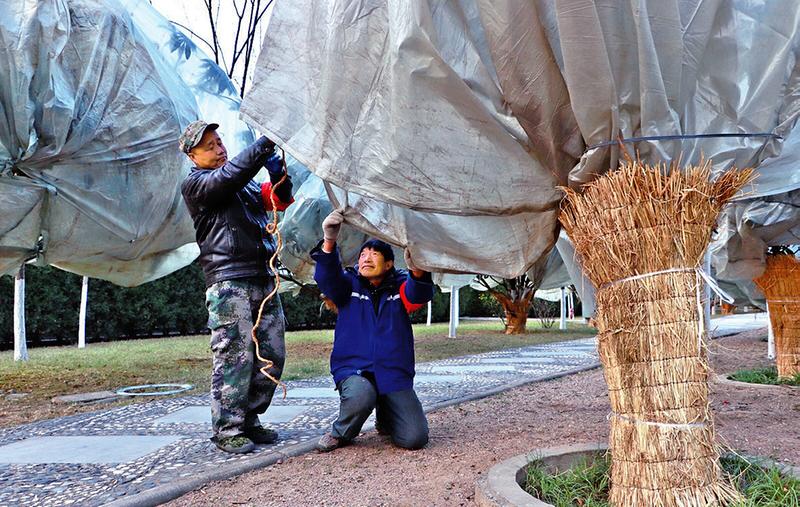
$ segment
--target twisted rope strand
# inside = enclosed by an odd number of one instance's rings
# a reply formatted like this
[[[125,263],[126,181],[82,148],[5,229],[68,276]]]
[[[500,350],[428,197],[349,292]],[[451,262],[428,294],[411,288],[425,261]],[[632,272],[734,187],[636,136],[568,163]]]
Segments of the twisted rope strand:
[[[251,336],[255,346],[255,352],[257,359],[265,364],[258,370],[283,390],[283,399],[287,398],[287,388],[286,384],[270,374],[267,370],[274,366],[274,362],[261,356],[256,331],[260,324],[265,306],[278,292],[280,285],[280,278],[277,270],[275,266],[275,262],[283,246],[282,237],[278,229],[278,215],[275,194],[276,189],[286,180],[288,173],[284,151],[281,148],[282,161],[284,173],[279,182],[273,187],[270,196],[272,207],[272,222],[264,226],[267,233],[276,237],[276,247],[269,261],[269,266],[275,279],[274,289],[263,299],[259,308],[257,319],[251,331]]]

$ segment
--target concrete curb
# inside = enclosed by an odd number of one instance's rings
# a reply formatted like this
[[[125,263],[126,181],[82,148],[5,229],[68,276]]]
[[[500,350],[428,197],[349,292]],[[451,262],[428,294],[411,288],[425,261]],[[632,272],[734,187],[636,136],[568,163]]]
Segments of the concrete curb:
[[[749,388],[779,390],[800,390],[800,386],[794,386],[782,384],[761,384],[746,382],[732,380],[727,378],[727,374],[716,374],[711,379],[715,384],[725,385],[740,388]]]
[[[552,505],[532,496],[523,489],[522,485],[526,477],[526,468],[532,460],[543,460],[548,469],[562,470],[571,467],[577,458],[590,454],[608,451],[608,445],[604,443],[582,443],[543,449],[536,449],[528,453],[515,456],[493,466],[485,476],[476,481],[475,494],[475,503],[480,507],[555,507]],[[770,459],[743,455],[744,458],[762,466],[776,466],[783,474],[800,479],[800,467],[783,464]]]
[[[531,461],[538,459],[545,460],[546,464],[557,468],[568,468],[577,457],[606,451],[609,447],[604,443],[582,443],[535,450],[528,453],[515,456],[500,463],[490,468],[488,474],[477,481],[475,491],[475,503],[481,507],[553,507],[552,505],[534,497],[525,491],[521,485],[526,476],[526,468]]]
[[[288,446],[282,450],[269,452],[259,456],[211,471],[165,485],[160,486],[104,504],[104,507],[152,507],[162,504],[179,497],[205,484],[231,478],[247,472],[272,465],[282,459],[298,456],[313,451],[318,440],[314,438],[308,441]],[[435,403],[424,409],[426,413],[470,401],[477,400],[529,384],[551,380],[598,368],[600,362],[591,365],[579,367],[542,377],[520,381],[462,397]],[[365,432],[373,429],[373,424],[364,427]]]
[[[207,483],[219,481],[231,478],[253,470],[275,464],[279,460],[304,454],[314,450],[318,439],[314,438],[308,441],[289,446],[281,451],[272,451],[256,457],[182,480],[154,488],[104,504],[104,507],[153,507],[175,499]]]

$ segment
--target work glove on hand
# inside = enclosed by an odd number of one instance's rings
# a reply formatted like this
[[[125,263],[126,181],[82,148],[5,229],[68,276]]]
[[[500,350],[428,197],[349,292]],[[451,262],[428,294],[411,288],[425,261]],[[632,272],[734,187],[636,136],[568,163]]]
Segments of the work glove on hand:
[[[344,220],[344,216],[340,210],[334,210],[325,218],[322,224],[323,236],[325,240],[334,242],[337,240],[341,225]]]
[[[274,142],[265,136],[261,136],[256,142],[265,152],[270,152],[274,151],[275,147],[276,146]]]
[[[272,179],[276,177],[280,178],[284,173],[283,160],[277,153],[273,153],[267,160],[265,164],[265,167],[269,173],[271,178]]]
[[[277,187],[275,194],[281,201],[288,204],[292,202],[292,182],[289,176],[287,175],[283,183],[281,183],[279,187],[278,184],[284,176],[284,166],[282,157],[276,153],[273,153],[267,160],[264,165],[268,172],[273,188]]]
[[[406,266],[409,271],[419,271],[421,270],[417,267],[416,267],[411,258],[410,250],[407,247],[404,251],[404,258]]]

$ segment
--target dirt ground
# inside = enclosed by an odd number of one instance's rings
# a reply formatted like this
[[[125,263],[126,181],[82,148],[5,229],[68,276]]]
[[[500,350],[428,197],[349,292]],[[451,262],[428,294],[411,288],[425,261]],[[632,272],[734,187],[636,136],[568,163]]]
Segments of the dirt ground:
[[[374,432],[361,435],[354,445],[326,454],[311,454],[288,459],[284,462],[225,481],[206,485],[168,504],[172,507],[210,505],[279,506],[334,505],[361,506],[450,506],[473,505],[475,481],[497,462],[534,449],[571,443],[603,441],[607,438],[609,405],[602,371],[596,370],[558,380],[530,385],[477,401],[447,408],[428,414],[432,441],[423,451],[398,450]],[[800,466],[800,392],[786,387],[756,388],[712,384],[716,425],[722,441],[731,447],[755,455],[768,456]],[[738,368],[767,365],[765,329],[714,340],[710,348],[712,365],[718,373],[730,373]]]

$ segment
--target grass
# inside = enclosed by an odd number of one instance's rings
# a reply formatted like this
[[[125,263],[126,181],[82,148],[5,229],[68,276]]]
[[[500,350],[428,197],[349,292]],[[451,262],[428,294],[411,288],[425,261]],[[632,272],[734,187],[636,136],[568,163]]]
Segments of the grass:
[[[12,351],[0,352],[0,427],[82,411],[77,406],[67,411],[53,405],[49,399],[58,395],[115,389],[131,385],[159,383],[188,383],[196,386],[189,394],[207,392],[210,384],[211,354],[208,335],[124,341],[90,344],[84,350],[73,347],[34,348],[29,350],[30,361],[14,363]],[[502,325],[498,322],[462,322],[456,339],[447,338],[448,324],[414,325],[417,361],[421,362],[528,345],[580,338],[595,334],[593,328],[572,322],[566,331],[540,329],[537,321],[529,321],[527,334],[510,336],[502,334]],[[295,380],[329,374],[329,356],[332,349],[333,330],[286,332],[287,359],[283,380]],[[5,395],[10,392],[26,394],[23,398],[10,401]]]
[[[547,472],[541,461],[533,461],[528,465],[525,488],[528,493],[558,507],[608,507],[609,473],[610,459],[607,453],[602,458],[592,461],[585,460],[568,470],[554,475]],[[800,507],[800,479],[783,475],[774,465],[749,461],[735,454],[730,454],[722,457],[720,462],[723,469],[745,498],[734,507]]]
[[[533,496],[558,507],[570,507],[574,506],[589,507],[608,507],[610,460],[606,457],[592,461],[584,459],[568,470],[554,475],[548,472],[541,461],[534,461],[528,465],[525,490]]]
[[[729,375],[728,378],[731,380],[756,384],[781,385],[800,386],[800,373],[790,378],[778,379],[777,370],[775,367],[768,367],[766,368],[761,368],[741,370]]]

